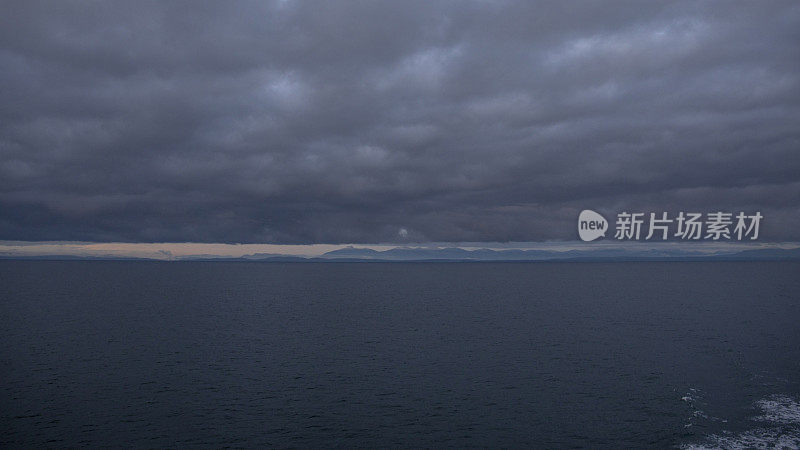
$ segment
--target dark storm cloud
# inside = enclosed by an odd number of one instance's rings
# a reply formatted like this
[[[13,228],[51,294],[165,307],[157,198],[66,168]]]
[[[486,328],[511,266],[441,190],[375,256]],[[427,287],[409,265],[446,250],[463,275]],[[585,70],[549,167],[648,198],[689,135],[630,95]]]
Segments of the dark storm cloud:
[[[163,241],[313,243],[404,241],[484,241],[574,239],[574,221],[583,207],[601,211],[760,210],[766,216],[762,236],[775,240],[800,240],[800,6],[794,2],[665,3],[657,2],[295,2],[126,2],[5,2],[0,24],[0,240]]]

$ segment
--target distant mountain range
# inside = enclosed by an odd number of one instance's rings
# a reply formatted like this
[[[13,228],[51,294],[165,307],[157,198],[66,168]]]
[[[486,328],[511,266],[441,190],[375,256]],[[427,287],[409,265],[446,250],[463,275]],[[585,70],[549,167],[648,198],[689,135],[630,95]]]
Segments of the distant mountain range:
[[[437,261],[441,262],[518,261],[673,261],[677,260],[710,261],[787,260],[800,260],[800,248],[787,249],[773,248],[724,251],[711,254],[707,252],[673,248],[657,249],[595,249],[562,251],[546,250],[502,250],[482,249],[468,250],[454,247],[444,248],[400,247],[381,251],[367,248],[346,247],[315,257],[307,257],[267,253],[259,253],[237,257],[230,257],[215,255],[191,255],[174,257],[174,261],[250,261],[273,262],[386,262]],[[57,260],[142,260],[148,258],[124,257],[109,255],[94,256],[58,255],[24,256],[9,254],[0,254],[0,259]]]
[[[422,248],[400,247],[382,251],[365,248],[347,247],[325,253],[319,259],[379,261],[423,261],[428,260],[451,261],[539,261],[558,260],[562,261],[579,260],[673,260],[677,259],[750,260],[773,260],[800,259],[800,248],[790,249],[780,249],[776,248],[748,250],[740,250],[710,254],[706,252],[681,249],[601,249],[558,251],[546,250],[500,250],[484,249],[468,250],[460,248]]]

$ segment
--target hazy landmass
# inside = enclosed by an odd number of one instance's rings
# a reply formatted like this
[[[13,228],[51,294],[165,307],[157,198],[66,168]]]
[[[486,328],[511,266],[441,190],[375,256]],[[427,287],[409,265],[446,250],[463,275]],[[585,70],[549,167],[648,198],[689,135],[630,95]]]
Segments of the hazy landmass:
[[[172,257],[170,261],[241,261],[264,262],[409,262],[420,261],[457,262],[510,261],[523,262],[560,261],[564,262],[577,261],[675,261],[695,260],[700,261],[717,260],[721,261],[774,260],[800,260],[800,248],[772,248],[745,250],[720,251],[713,253],[683,249],[600,249],[559,251],[537,250],[509,250],[445,248],[400,247],[381,251],[368,248],[347,247],[342,249],[327,252],[321,255],[308,257],[303,256],[267,253],[259,253],[235,257],[220,255],[203,254]],[[102,255],[22,255],[0,254],[0,259],[51,260],[163,260],[163,258],[141,258],[126,256]]]

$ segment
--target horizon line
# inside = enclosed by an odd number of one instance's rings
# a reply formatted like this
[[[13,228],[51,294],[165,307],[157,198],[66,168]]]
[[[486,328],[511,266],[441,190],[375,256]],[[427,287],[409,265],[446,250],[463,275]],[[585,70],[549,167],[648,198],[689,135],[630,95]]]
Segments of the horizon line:
[[[231,259],[264,256],[310,258],[320,258],[331,252],[344,249],[384,251],[403,249],[424,251],[458,249],[467,251],[488,250],[499,252],[513,250],[552,252],[554,256],[560,253],[580,251],[593,252],[618,250],[633,253],[645,251],[669,251],[676,254],[710,256],[748,250],[790,250],[800,248],[800,242],[676,241],[626,241],[604,240],[592,242],[572,241],[512,242],[409,242],[402,243],[292,244],[215,243],[180,242],[96,242],[74,241],[22,241],[0,240],[0,257],[7,259],[12,258],[58,257],[175,260],[206,258],[211,259]]]

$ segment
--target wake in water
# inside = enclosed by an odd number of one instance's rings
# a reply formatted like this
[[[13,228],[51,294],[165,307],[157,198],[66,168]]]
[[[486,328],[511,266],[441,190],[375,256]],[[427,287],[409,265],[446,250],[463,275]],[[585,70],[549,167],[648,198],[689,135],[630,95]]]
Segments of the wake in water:
[[[783,395],[775,395],[755,402],[755,406],[762,412],[750,420],[763,424],[739,433],[725,431],[720,434],[713,434],[706,437],[702,443],[685,444],[680,448],[693,450],[698,449],[800,449],[800,403],[794,398]],[[683,397],[684,401],[693,402],[695,398],[690,394]]]

